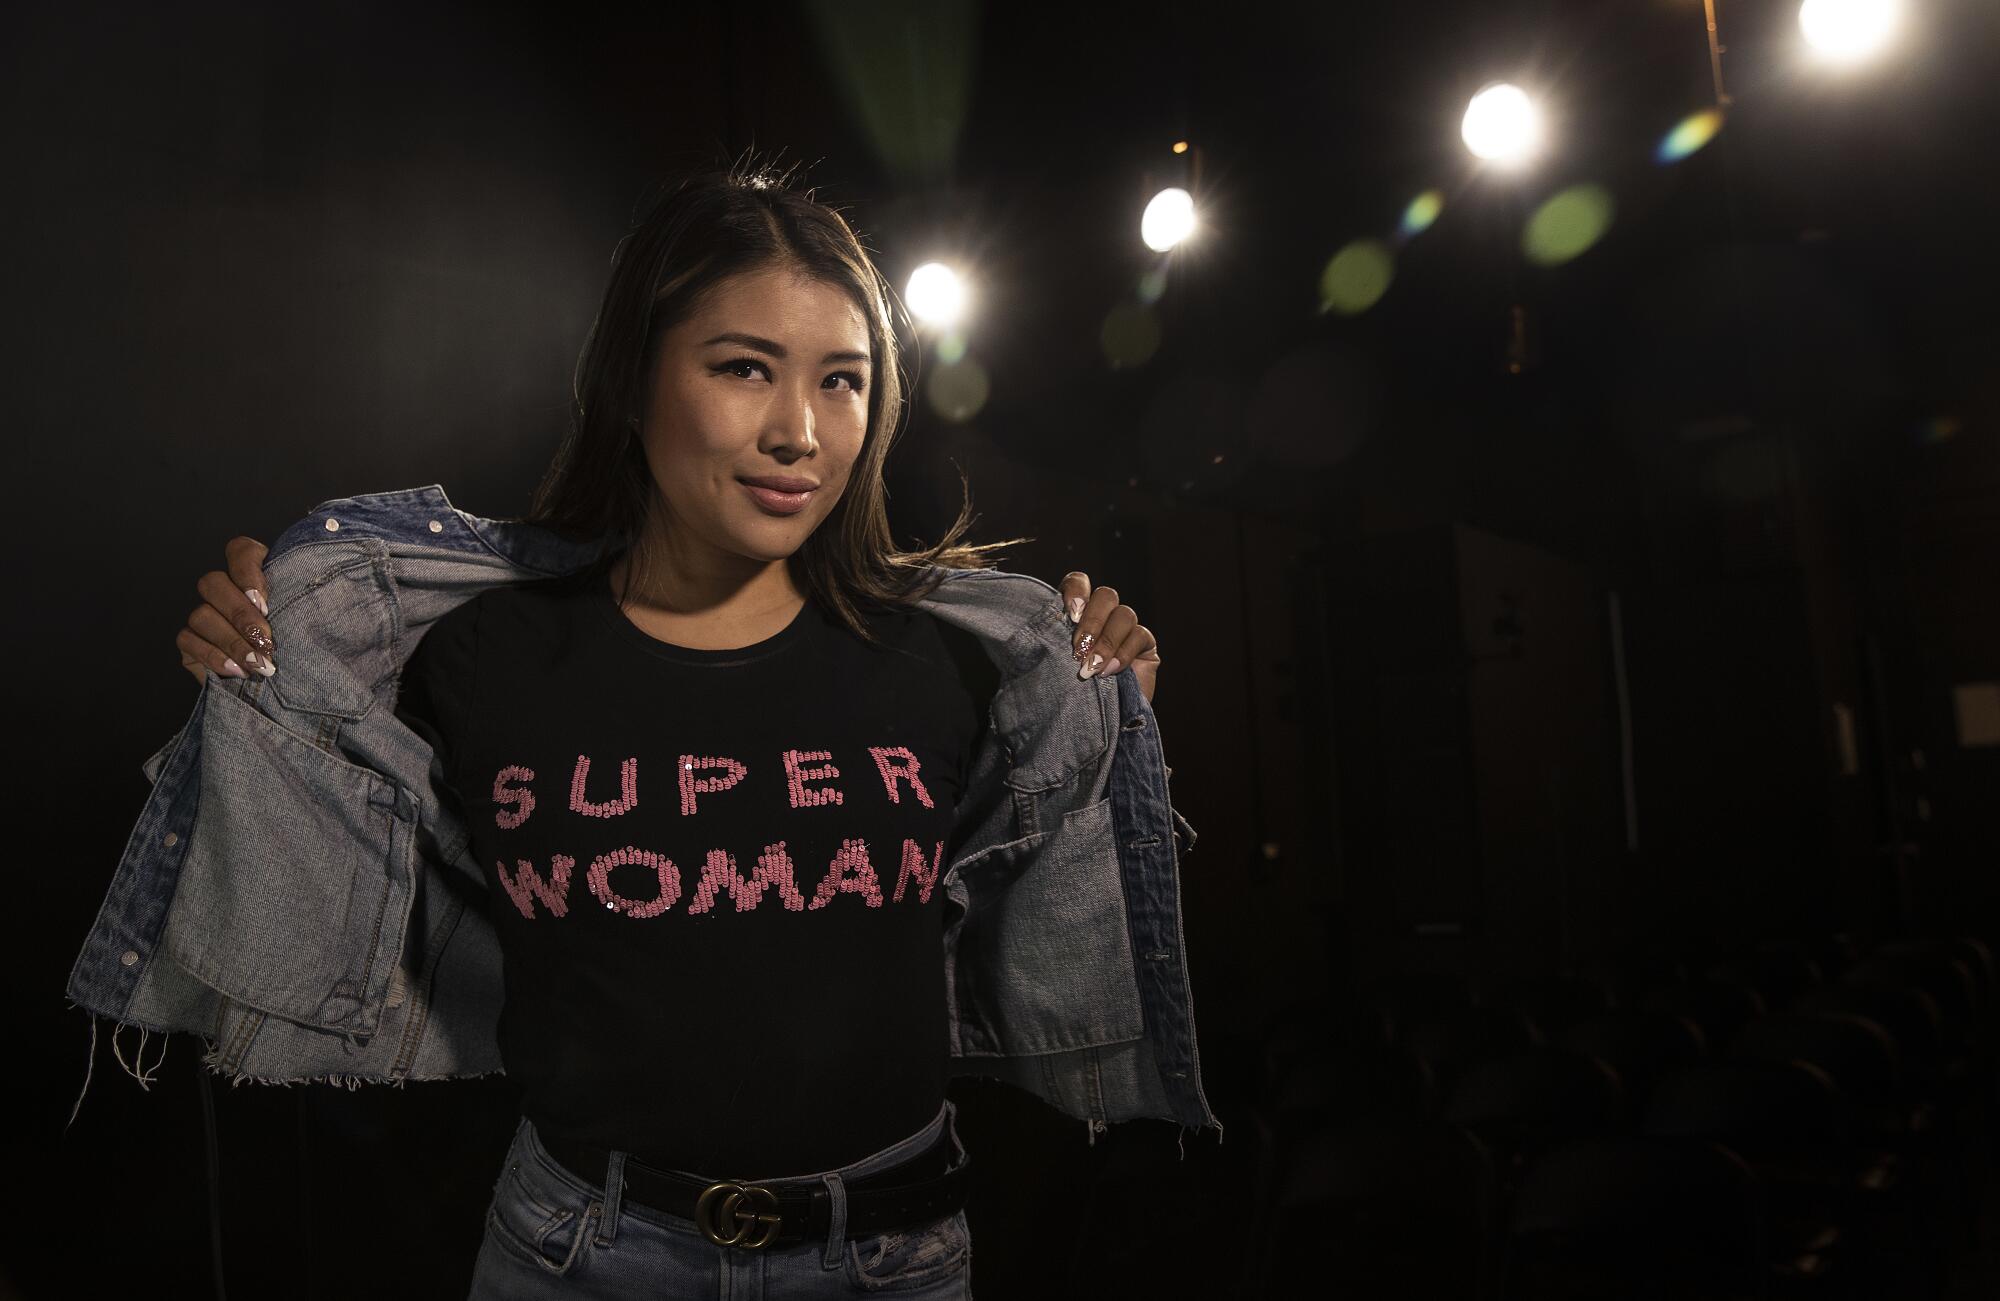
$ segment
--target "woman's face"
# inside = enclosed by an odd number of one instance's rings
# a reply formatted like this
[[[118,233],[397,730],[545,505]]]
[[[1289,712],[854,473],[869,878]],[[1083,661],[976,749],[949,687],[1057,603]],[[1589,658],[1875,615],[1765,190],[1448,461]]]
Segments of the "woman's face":
[[[867,427],[870,337],[862,311],[844,291],[789,267],[741,274],[719,284],[700,311],[664,334],[641,434],[645,456],[667,510],[670,551],[687,560],[708,552],[765,562],[781,560],[795,552],[837,504],[862,447]],[[759,496],[743,480],[760,477],[801,480],[814,485],[803,499]]]

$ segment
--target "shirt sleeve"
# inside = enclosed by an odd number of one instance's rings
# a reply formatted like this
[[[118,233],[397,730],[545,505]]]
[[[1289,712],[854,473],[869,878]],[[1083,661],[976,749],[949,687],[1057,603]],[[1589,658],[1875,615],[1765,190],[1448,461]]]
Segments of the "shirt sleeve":
[[[990,728],[989,721],[991,702],[999,684],[999,670],[976,636],[941,619],[936,622],[942,640],[970,699],[973,716],[969,732],[962,733],[959,755],[961,775],[968,772],[972,756],[976,753]]]
[[[476,667],[478,612],[475,601],[447,613],[428,628],[405,664],[400,679],[395,714],[430,745],[438,757],[448,785],[456,782],[466,750],[464,728],[472,715],[471,701]]]
[[[987,780],[984,790],[972,786],[974,762],[990,731],[990,706],[1002,676],[978,637],[939,618],[937,623],[945,646],[969,700],[970,717],[961,725],[958,757],[961,791],[946,852],[947,862],[956,862],[973,829],[985,824],[1004,792],[998,780]]]

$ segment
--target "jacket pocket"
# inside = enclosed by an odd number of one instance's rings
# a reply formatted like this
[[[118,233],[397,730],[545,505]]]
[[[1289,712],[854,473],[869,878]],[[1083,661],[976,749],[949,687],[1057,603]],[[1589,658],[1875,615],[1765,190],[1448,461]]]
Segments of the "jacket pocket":
[[[364,1038],[377,1030],[389,983],[402,948],[413,896],[411,850],[415,821],[413,800],[393,782],[301,738],[211,676],[202,726],[198,807],[161,941],[169,957],[198,979],[235,1001],[308,1026]]]
[[[1055,828],[993,847],[956,869],[969,897],[966,920],[956,936],[957,991],[963,1020],[971,1024],[970,1042],[991,1039],[991,1051],[1008,1056],[1065,1051],[1141,1038],[1144,1026],[1130,943],[1130,927],[1115,844],[1110,802],[1109,797],[1065,814]]]

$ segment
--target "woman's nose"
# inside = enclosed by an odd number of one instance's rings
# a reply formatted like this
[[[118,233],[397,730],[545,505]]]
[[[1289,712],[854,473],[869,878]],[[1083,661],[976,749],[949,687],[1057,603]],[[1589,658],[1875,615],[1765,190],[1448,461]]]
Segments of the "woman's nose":
[[[800,455],[809,455],[818,447],[814,431],[815,417],[811,401],[809,397],[803,402],[786,404],[785,413],[780,426],[783,445],[794,447]]]

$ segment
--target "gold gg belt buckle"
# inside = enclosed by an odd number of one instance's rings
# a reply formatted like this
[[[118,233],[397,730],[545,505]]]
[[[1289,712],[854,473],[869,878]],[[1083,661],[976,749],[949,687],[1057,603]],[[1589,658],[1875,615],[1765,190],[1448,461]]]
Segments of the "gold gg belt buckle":
[[[725,1181],[709,1185],[700,1195],[695,1206],[694,1220],[706,1238],[719,1245],[752,1248],[766,1247],[778,1234],[783,1223],[776,1196],[764,1187]],[[752,1239],[753,1225],[764,1228],[761,1236]]]

